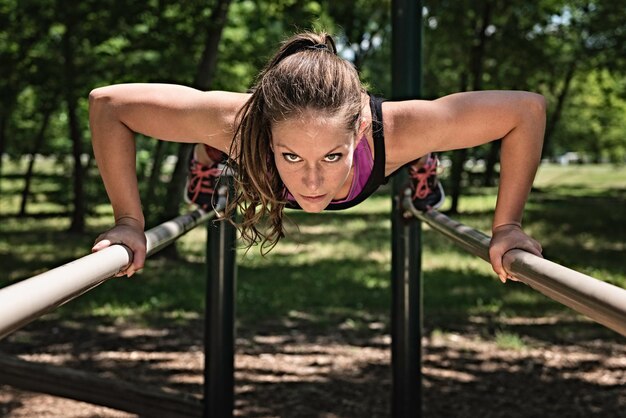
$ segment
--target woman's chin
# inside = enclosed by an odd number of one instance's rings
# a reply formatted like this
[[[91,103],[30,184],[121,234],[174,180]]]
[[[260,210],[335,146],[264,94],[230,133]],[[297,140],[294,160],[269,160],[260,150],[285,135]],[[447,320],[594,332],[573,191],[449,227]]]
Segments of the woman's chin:
[[[309,213],[319,213],[323,211],[328,205],[324,203],[319,203],[313,204],[306,202],[300,202],[299,204],[303,211]]]
[[[325,200],[317,202],[311,202],[307,200],[303,199],[297,199],[298,204],[304,212],[311,213],[318,213],[323,211],[327,207],[329,203]]]

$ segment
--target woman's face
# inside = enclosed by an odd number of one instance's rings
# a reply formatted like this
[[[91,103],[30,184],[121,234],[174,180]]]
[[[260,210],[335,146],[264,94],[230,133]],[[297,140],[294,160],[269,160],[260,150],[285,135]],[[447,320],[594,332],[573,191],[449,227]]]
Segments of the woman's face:
[[[347,191],[344,186],[350,176],[355,145],[355,132],[347,130],[342,118],[313,111],[305,111],[302,115],[274,123],[272,127],[272,147],[278,172],[283,182],[302,209],[308,212],[321,212],[335,198],[344,198],[337,195]]]

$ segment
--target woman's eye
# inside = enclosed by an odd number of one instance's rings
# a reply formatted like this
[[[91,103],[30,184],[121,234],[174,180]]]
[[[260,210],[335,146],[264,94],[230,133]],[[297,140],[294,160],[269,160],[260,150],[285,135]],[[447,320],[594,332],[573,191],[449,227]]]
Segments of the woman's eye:
[[[325,158],[325,161],[330,162],[335,162],[339,160],[341,158],[342,154],[340,153],[336,153],[332,154],[328,154]]]
[[[300,161],[300,159],[296,154],[288,153],[283,153],[283,156],[286,161],[291,162],[296,162]]]

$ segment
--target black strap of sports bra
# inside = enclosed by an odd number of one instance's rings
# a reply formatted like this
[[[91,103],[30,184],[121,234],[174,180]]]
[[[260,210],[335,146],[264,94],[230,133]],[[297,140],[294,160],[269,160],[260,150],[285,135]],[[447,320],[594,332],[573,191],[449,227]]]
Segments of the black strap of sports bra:
[[[325,210],[340,210],[352,207],[360,203],[376,191],[380,185],[386,183],[385,172],[385,150],[383,126],[382,111],[382,105],[384,99],[370,95],[370,105],[372,116],[372,133],[374,145],[374,162],[370,176],[362,191],[351,201],[339,203],[331,203]]]
[[[386,100],[375,96],[370,96],[370,105],[372,116],[372,131],[374,146],[374,163],[370,181],[376,185],[376,188],[385,182],[385,166],[386,162],[385,153],[385,147],[383,125],[382,103]]]

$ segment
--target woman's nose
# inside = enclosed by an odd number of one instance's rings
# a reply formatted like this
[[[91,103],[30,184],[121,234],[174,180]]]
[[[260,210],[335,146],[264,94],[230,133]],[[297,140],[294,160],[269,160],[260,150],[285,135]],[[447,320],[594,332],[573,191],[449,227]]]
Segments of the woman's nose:
[[[318,167],[307,167],[304,174],[303,181],[304,185],[311,191],[315,191],[320,188],[323,183],[323,177],[321,171]]]

